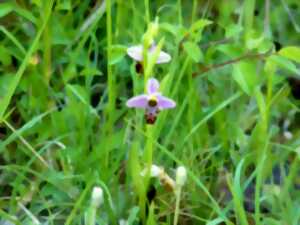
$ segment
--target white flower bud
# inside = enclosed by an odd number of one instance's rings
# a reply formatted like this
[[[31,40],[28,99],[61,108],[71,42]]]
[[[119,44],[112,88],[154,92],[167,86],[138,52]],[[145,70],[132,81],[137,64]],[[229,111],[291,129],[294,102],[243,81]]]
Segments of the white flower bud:
[[[103,191],[101,187],[94,187],[92,192],[91,203],[94,206],[98,208],[103,202]]]
[[[187,177],[187,173],[185,167],[181,166],[177,168],[176,173],[176,185],[181,187],[182,186],[185,184]]]
[[[150,177],[159,177],[162,172],[163,174],[163,169],[160,167],[154,164],[151,166],[150,173]],[[147,172],[147,168],[146,168],[141,172],[141,176],[145,176]]]
[[[124,219],[120,219],[119,221],[119,225],[127,225],[129,223]]]

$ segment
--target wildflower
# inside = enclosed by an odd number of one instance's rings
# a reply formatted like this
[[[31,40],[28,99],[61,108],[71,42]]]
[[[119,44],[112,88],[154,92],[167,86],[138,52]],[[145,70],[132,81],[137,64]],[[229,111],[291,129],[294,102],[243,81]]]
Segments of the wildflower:
[[[172,224],[177,225],[178,223],[178,219],[180,211],[180,204],[181,194],[182,188],[186,181],[187,177],[187,173],[185,167],[181,166],[179,166],[176,171],[176,182],[175,193],[176,201],[174,217],[174,223]]]
[[[166,97],[162,96],[160,92],[158,92],[159,86],[159,82],[154,78],[150,78],[147,82],[147,94],[144,94],[136,96],[128,100],[126,104],[129,107],[140,108],[144,108],[145,110],[145,118],[148,124],[153,124],[156,120],[157,115],[161,110],[170,108],[174,108],[177,104],[172,100]]]
[[[187,177],[187,173],[185,167],[181,166],[177,168],[176,173],[176,184],[177,186],[182,187],[186,181]]]
[[[154,164],[152,164],[150,170],[150,177],[153,178],[157,178],[160,182],[160,183],[167,191],[171,191],[175,190],[175,181],[165,172],[164,168],[158,166]],[[146,167],[141,173],[141,176],[145,176],[148,170]]]
[[[154,164],[152,164],[150,170],[150,177],[159,177],[160,175],[160,174],[164,172],[163,168],[160,167]],[[145,176],[147,172],[147,168],[146,168],[141,172],[141,176]]]
[[[119,221],[119,225],[128,225],[128,221],[124,219],[120,219]]]
[[[137,45],[135,46],[129,47],[127,50],[127,54],[136,61],[137,61],[139,65],[141,64],[138,62],[142,62],[143,60],[143,46],[141,45]],[[171,56],[167,53],[163,51],[160,51],[160,52],[157,59],[156,64],[168,63],[171,59]],[[148,50],[148,54],[151,58],[151,55],[153,55],[156,49],[156,46],[154,42],[153,41]]]
[[[103,191],[101,187],[94,187],[92,193],[91,199],[91,203],[94,207],[98,208],[103,202]]]

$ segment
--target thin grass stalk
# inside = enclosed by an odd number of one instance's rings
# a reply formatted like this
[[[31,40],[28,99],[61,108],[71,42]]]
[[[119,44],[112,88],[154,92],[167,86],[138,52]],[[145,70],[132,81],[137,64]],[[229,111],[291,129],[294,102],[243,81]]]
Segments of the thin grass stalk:
[[[176,189],[176,198],[175,209],[174,218],[173,225],[177,225],[178,224],[178,220],[180,212],[180,208],[181,192],[182,188],[180,186],[177,191]]]
[[[45,83],[48,85],[50,81],[51,71],[51,66],[52,68],[51,61],[51,31],[49,26],[47,22],[43,34],[43,45],[44,49],[43,54],[43,70]],[[41,14],[45,15],[44,14],[47,12],[48,8],[47,10],[49,4],[44,4],[43,8],[42,6]],[[51,14],[50,17],[51,19]]]
[[[150,11],[149,0],[144,0],[145,7],[145,11],[146,15],[145,14],[146,17],[146,21],[148,25],[150,22]]]
[[[108,140],[106,143],[105,155],[104,160],[105,158],[105,165],[107,169],[109,162],[109,143],[111,143],[112,132],[113,128],[113,120],[116,96],[115,95],[116,92],[115,87],[115,78],[113,74],[112,65],[110,64],[112,53],[112,25],[111,4],[111,0],[106,0],[106,14],[107,18],[106,18],[107,40],[107,66],[108,88],[108,105],[106,119],[107,117],[107,122],[105,132],[106,140]]]
[[[181,0],[177,0],[178,15],[178,21],[179,25],[183,25],[182,22],[182,9]]]

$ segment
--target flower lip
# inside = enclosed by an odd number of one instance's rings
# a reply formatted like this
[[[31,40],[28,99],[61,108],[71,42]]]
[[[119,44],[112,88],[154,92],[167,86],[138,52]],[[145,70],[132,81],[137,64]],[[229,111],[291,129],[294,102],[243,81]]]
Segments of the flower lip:
[[[155,116],[157,115],[151,114],[147,114],[146,112],[145,117],[145,119],[147,124],[154,124],[155,122],[157,117]]]

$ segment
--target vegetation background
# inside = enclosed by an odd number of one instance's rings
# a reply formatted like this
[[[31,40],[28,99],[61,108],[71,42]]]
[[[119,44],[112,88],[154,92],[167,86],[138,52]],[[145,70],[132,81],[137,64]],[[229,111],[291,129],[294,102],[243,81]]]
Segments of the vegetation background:
[[[0,224],[50,224],[129,224],[175,224],[174,216],[179,218],[178,224],[300,225],[300,132],[299,128],[300,116],[299,106],[300,92],[300,0],[115,0],[96,1],[64,0],[1,0],[0,5]],[[126,101],[134,95],[141,94],[147,77],[136,72],[135,63],[126,54],[126,48],[142,43],[144,34],[157,17],[159,30],[155,39],[172,57],[171,63],[149,67],[147,74],[160,80],[162,93],[178,102],[176,108],[161,112],[154,126],[145,125],[143,110],[126,109]],[[152,163],[161,166],[170,177],[175,179],[175,168],[180,165],[185,166],[188,173],[187,183],[182,187],[180,207],[176,208],[177,195],[165,189],[163,184],[154,179],[141,179],[140,172]],[[104,192],[104,203],[91,214],[91,193],[94,186],[100,186]]]

